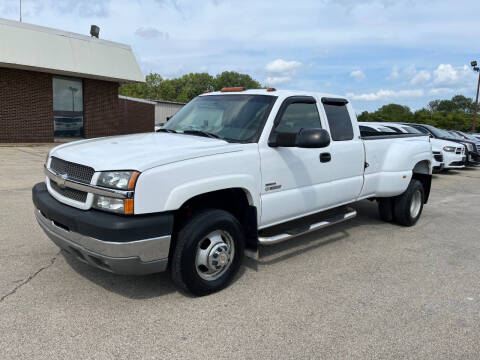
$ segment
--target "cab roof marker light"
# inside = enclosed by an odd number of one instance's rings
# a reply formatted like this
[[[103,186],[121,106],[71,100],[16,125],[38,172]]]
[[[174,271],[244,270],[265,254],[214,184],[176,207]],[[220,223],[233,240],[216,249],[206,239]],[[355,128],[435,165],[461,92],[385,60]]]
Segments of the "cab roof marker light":
[[[267,92],[271,92],[276,91],[276,88],[270,87],[266,89]]]
[[[247,90],[243,87],[225,87],[227,88],[223,88],[222,87],[221,92],[239,92]]]

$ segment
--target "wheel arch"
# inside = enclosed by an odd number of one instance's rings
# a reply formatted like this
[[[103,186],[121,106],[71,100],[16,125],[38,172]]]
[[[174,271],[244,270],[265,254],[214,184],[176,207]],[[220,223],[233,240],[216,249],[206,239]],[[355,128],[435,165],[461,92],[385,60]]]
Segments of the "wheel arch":
[[[257,210],[252,195],[249,190],[241,187],[233,187],[220,189],[195,195],[184,201],[182,205],[174,213],[174,234],[173,238],[175,239],[175,234],[179,231],[192,215],[201,210],[211,208],[221,209],[229,212],[236,217],[242,226],[245,232],[245,247],[250,250],[256,251],[258,243],[258,219]]]
[[[412,179],[418,180],[422,183],[424,190],[424,194],[425,196],[424,201],[425,205],[428,201],[430,193],[432,177],[431,173],[431,162],[428,160],[424,160],[417,162],[413,168],[412,173]]]

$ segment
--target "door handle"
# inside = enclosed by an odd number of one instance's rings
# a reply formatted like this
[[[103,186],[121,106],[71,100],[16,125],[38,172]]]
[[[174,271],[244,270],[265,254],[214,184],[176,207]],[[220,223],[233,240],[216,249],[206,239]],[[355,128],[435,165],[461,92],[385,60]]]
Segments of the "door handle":
[[[325,162],[329,162],[331,159],[331,154],[329,153],[321,153],[320,156],[320,162],[325,163]]]

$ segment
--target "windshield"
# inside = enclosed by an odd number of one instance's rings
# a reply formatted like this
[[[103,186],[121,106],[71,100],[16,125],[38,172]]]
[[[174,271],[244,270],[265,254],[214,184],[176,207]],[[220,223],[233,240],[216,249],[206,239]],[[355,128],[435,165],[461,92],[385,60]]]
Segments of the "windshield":
[[[453,134],[446,130],[436,128],[432,126],[429,126],[428,128],[435,136],[436,137],[450,139],[457,139],[457,137],[453,135]]]
[[[466,140],[463,137],[454,132],[444,130],[446,133],[450,135],[450,137],[457,139],[464,140]]]
[[[478,142],[478,139],[474,136],[473,135],[462,132],[460,132],[463,136],[469,140],[473,141]]]
[[[163,128],[167,131],[174,131],[179,133],[202,134],[209,134],[227,141],[240,142],[252,142],[257,141],[272,107],[277,97],[265,95],[210,95],[208,96],[200,96],[191,101],[172,117]]]
[[[415,128],[408,126],[402,126],[402,127],[407,133],[418,134],[422,134],[422,132]]]
[[[427,128],[435,137],[439,137],[442,138],[447,137],[451,138],[453,137],[444,130],[436,128],[432,126],[428,126],[428,128]]]

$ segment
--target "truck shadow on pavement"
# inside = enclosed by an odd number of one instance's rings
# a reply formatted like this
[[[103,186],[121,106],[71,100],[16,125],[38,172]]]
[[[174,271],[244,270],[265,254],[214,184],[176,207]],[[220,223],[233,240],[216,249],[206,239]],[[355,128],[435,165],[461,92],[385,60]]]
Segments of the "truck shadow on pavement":
[[[140,276],[134,276],[113,274],[84,263],[78,260],[62,250],[62,254],[70,267],[80,275],[95,284],[102,287],[106,290],[131,299],[143,300],[161,296],[178,291],[170,276],[169,272]]]
[[[171,279],[169,269],[165,272],[147,275],[136,276],[122,275],[115,274],[99,269],[87,264],[83,263],[64,251],[61,253],[70,267],[81,276],[106,290],[134,300],[144,300],[159,297],[173,293],[178,292],[185,296],[194,298],[191,294],[184,291],[176,286]],[[242,264],[238,272],[232,281],[231,285],[235,283],[242,275],[245,271],[245,264]]]
[[[258,261],[258,265],[268,265],[277,263],[303,254],[342,240],[348,240],[350,236],[349,230],[353,230],[357,227],[364,225],[386,224],[379,219],[377,203],[370,201],[364,200],[348,205],[357,211],[357,217],[351,220],[323,229],[299,236],[284,242],[270,246],[264,246],[260,247],[260,257]]]
[[[280,262],[289,259],[342,240],[348,240],[350,236],[349,230],[366,225],[385,224],[378,218],[377,203],[364,200],[351,205],[358,213],[355,219],[315,232],[299,236],[288,241],[270,246],[260,246],[260,257],[258,261],[245,257],[239,270],[232,282],[231,286],[243,275],[247,268],[256,271],[261,267]],[[61,252],[66,261],[73,270],[86,279],[110,292],[135,300],[141,300],[159,297],[180,291],[184,296],[191,297],[188,293],[178,289],[171,279],[169,271],[152,275],[136,276],[119,275],[107,272],[93,267],[78,260],[67,253]]]

